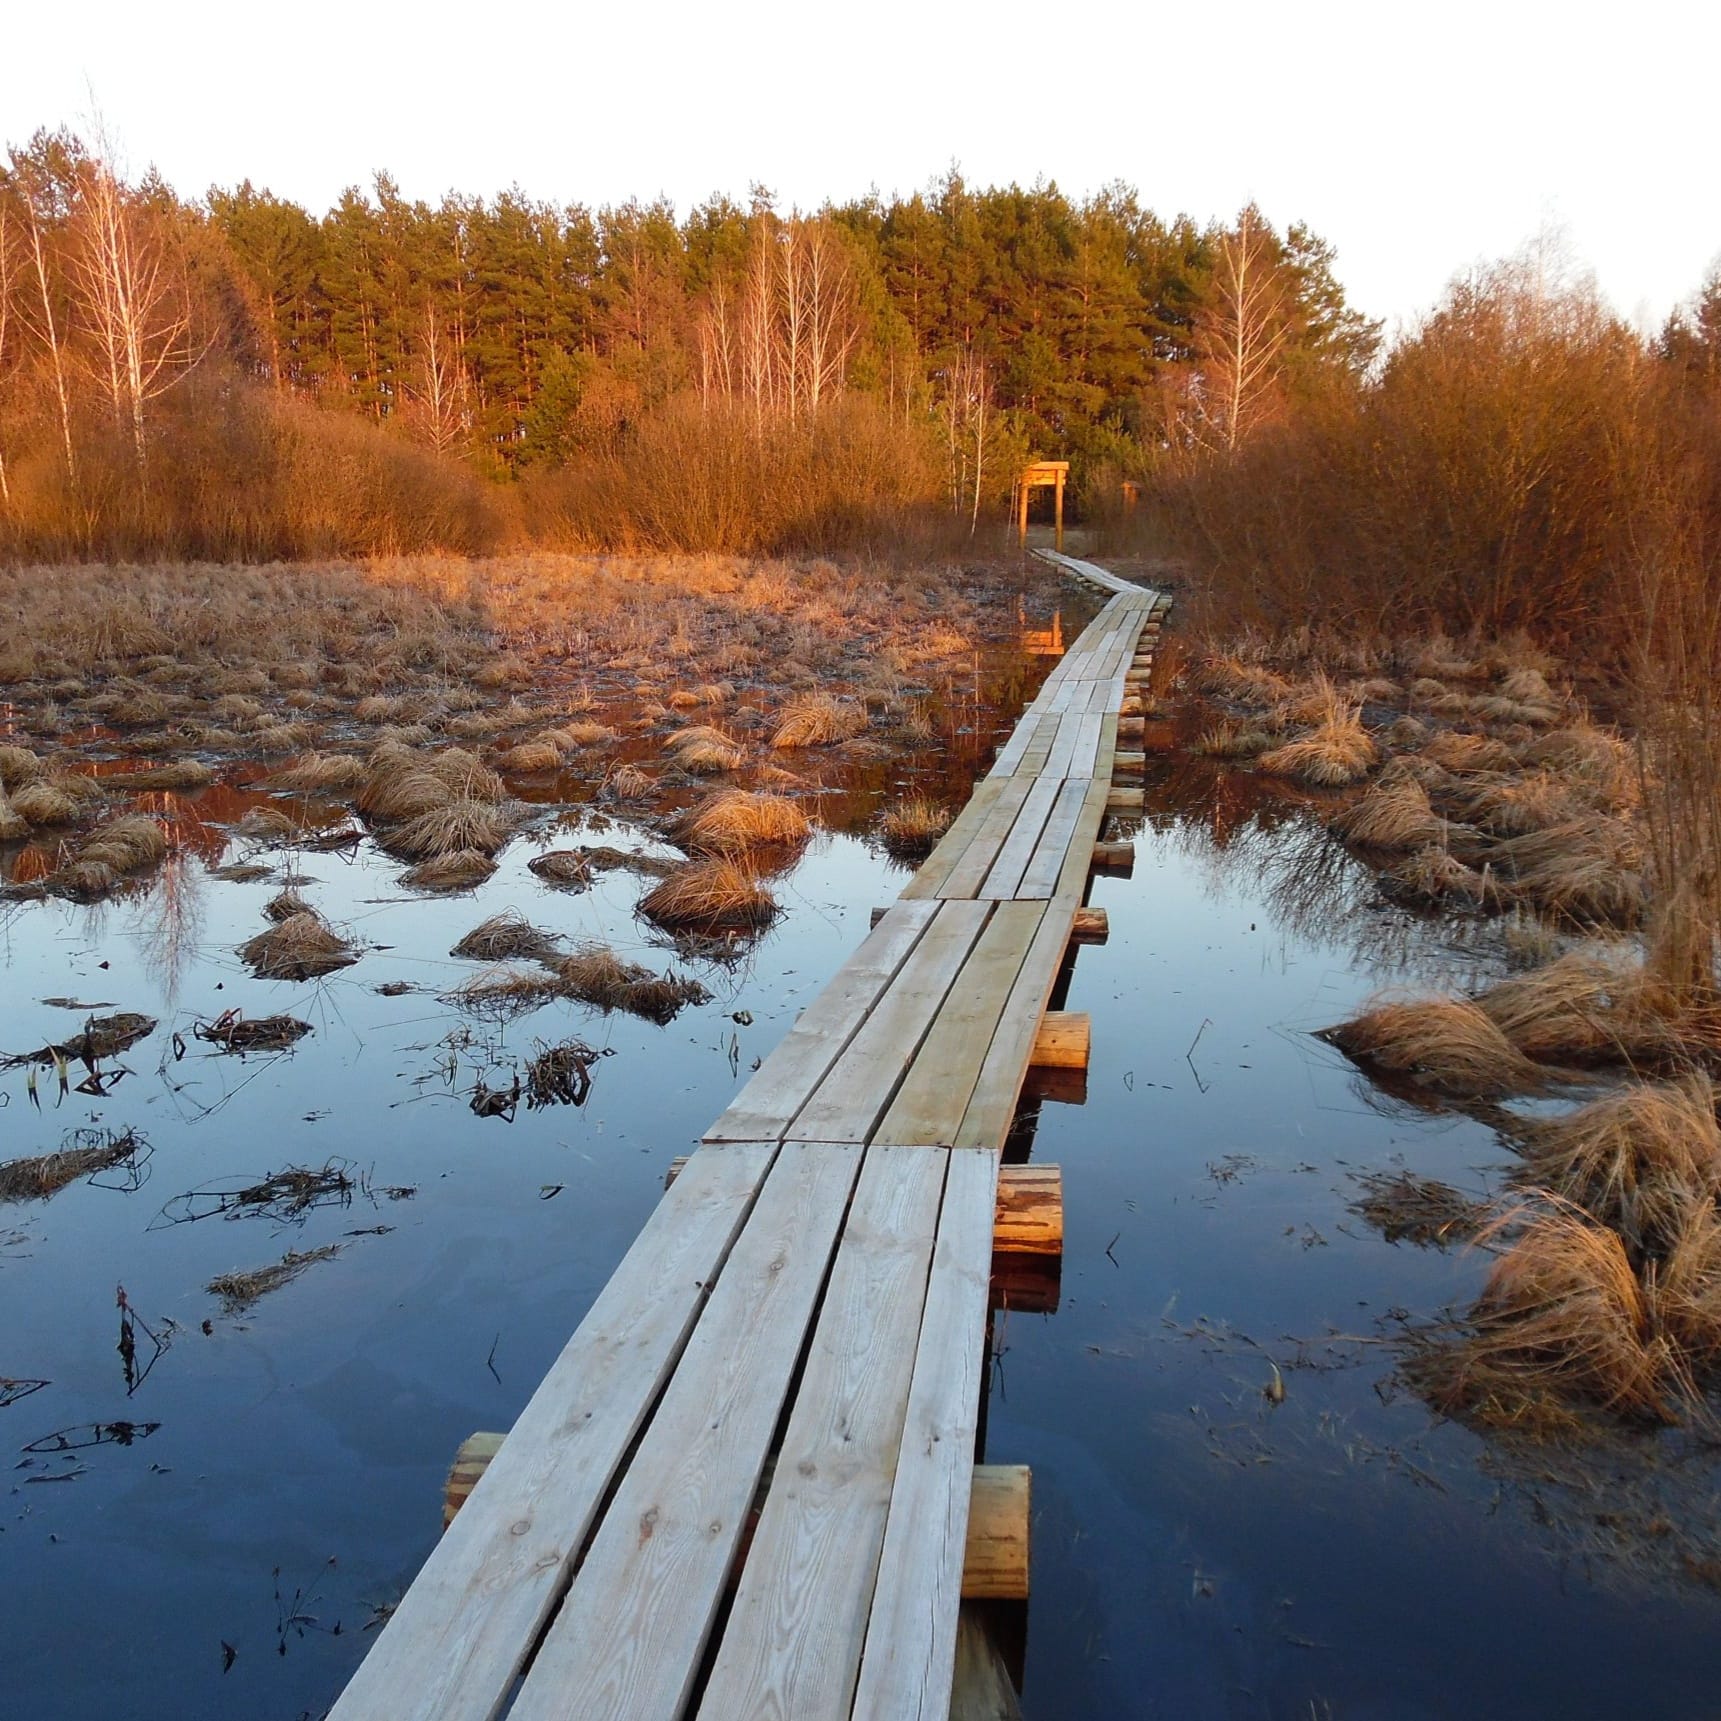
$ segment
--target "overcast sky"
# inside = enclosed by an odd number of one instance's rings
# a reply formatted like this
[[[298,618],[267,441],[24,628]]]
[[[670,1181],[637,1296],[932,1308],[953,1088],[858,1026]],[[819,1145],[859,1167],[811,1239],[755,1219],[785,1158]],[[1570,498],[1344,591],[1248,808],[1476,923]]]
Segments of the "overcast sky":
[[[0,124],[8,141],[100,111],[135,169],[153,161],[183,195],[246,178],[322,212],[344,188],[387,168],[411,198],[520,186],[533,197],[593,205],[666,193],[680,206],[762,181],[784,206],[922,187],[955,163],[972,184],[1051,180],[1074,196],[1122,178],[1161,214],[1228,215],[1253,197],[1279,226],[1301,218],[1337,246],[1339,275],[1357,306],[1394,324],[1428,308],[1452,274],[1555,228],[1623,315],[1655,326],[1721,254],[1715,90],[1721,19],[1715,0],[1599,6],[1502,0],[1307,0],[1301,5],[991,5],[875,0],[868,4],[463,4],[304,0],[283,8],[202,0],[106,0],[25,9],[14,0],[0,22]]]

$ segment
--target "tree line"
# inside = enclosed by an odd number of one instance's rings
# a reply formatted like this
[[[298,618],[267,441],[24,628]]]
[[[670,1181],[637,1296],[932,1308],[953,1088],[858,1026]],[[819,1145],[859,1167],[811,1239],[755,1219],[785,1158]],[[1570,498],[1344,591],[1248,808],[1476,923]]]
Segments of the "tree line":
[[[233,391],[264,391],[244,409],[272,426],[264,441],[342,435],[300,409],[381,431],[397,447],[500,483],[620,462],[661,422],[696,410],[781,455],[784,436],[829,437],[828,421],[866,418],[875,459],[894,441],[915,482],[970,519],[1002,492],[1023,455],[1071,458],[1083,470],[1143,468],[1168,451],[1231,446],[1311,393],[1361,377],[1375,356],[1379,330],[1344,302],[1331,247],[1299,223],[1280,230],[1252,205],[1227,222],[1158,217],[1121,183],[1076,200],[1050,185],[975,189],[952,171],[925,192],[784,212],[761,186],[743,204],[717,195],[681,216],[664,201],[590,208],[533,201],[517,191],[413,202],[383,173],[320,215],[247,182],[187,200],[152,173],[129,180],[105,147],[59,131],[11,147],[0,171],[0,509],[85,519],[124,512],[117,491],[167,506],[174,485],[150,487],[152,458],[178,482],[176,441],[233,414]]]

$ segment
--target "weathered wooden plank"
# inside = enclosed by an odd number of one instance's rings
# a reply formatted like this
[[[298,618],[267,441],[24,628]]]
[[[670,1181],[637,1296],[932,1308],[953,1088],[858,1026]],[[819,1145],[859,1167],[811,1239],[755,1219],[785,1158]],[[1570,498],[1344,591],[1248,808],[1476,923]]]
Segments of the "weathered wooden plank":
[[[520,1415],[511,1436],[429,1558],[330,1714],[338,1721],[488,1720],[497,1715],[556,1601],[609,1484],[676,1361],[778,1151],[774,1143],[702,1149],[655,1212]]]
[[[1082,714],[1071,712],[1063,715],[1060,721],[1057,737],[1051,749],[1044,769],[1046,775],[1061,778],[1071,775],[1070,767],[1080,735]]]
[[[997,1154],[985,1149],[952,1152],[895,1479],[870,1613],[853,1713],[857,1718],[944,1717],[949,1703],[966,1551],[973,1461],[984,1354],[990,1268],[980,1265],[995,1222]]]
[[[790,1120],[830,1069],[921,938],[937,912],[937,902],[898,902],[890,907],[875,928],[814,999],[704,1137],[709,1141],[781,1139]]]
[[[974,894],[992,900],[1009,900],[1015,896],[1021,877],[1035,850],[1058,793],[1058,780],[1042,776],[1034,783],[1008,836],[1000,848],[995,861]]]
[[[787,1133],[795,1139],[810,1141],[865,1141],[888,1106],[993,908],[989,903],[963,900],[940,903],[937,915],[894,980],[813,1095],[796,1115]]]
[[[1066,776],[1072,778],[1093,778],[1097,773],[1097,760],[1103,731],[1104,717],[1098,710],[1091,710],[1082,717]]]
[[[870,1139],[885,1144],[949,1144],[961,1125],[1000,1018],[1044,916],[1044,904],[1030,902],[1000,902],[962,968],[896,1094]]]
[[[1017,892],[1020,898],[1048,898],[1053,895],[1069,855],[1084,803],[1091,790],[1091,779],[1071,778],[1061,784],[1056,804],[1046,823],[1034,855],[1025,870]]]
[[[1011,779],[1007,774],[986,778],[975,787],[972,797],[901,894],[904,899],[936,898],[940,887],[1002,795],[1008,791]]]
[[[1070,835],[1068,853],[1052,894],[1058,900],[1079,908],[1086,892],[1088,878],[1095,865],[1099,835],[1104,825],[1111,792],[1109,779],[1100,775],[1089,785],[1082,806]]]
[[[674,1721],[687,1702],[842,1225],[862,1157],[858,1146],[787,1144],[783,1148],[715,1289],[510,1713],[510,1721]]]
[[[955,1140],[958,1147],[1000,1148],[1009,1132],[1039,1026],[1065,956],[1074,920],[1073,908],[1061,903],[1050,904],[1005,1005]]]
[[[1021,774],[1010,779],[963,854],[950,869],[937,894],[943,898],[966,898],[976,896],[1038,785],[1039,777]]]
[[[949,1154],[921,1147],[869,1148],[769,1492],[699,1712],[712,1721],[776,1715],[802,1721],[833,1721],[849,1716],[902,1438]]]

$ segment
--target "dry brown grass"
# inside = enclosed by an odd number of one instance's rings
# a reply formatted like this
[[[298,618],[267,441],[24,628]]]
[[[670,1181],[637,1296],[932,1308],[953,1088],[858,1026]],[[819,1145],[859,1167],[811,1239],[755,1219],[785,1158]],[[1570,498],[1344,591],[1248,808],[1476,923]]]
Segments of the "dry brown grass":
[[[1450,1243],[1467,1241],[1478,1235],[1490,1221],[1491,1207],[1438,1180],[1420,1178],[1402,1170],[1352,1173],[1362,1193],[1349,1206],[1390,1243],[1405,1241],[1421,1246],[1445,1247]]]
[[[887,808],[880,820],[880,835],[887,852],[900,859],[913,860],[925,858],[949,828],[955,816],[951,808],[924,797],[912,797]]]
[[[312,752],[301,756],[284,769],[270,775],[264,782],[263,787],[276,792],[343,793],[359,789],[369,779],[370,771],[364,762],[353,756]]]
[[[557,955],[559,942],[556,936],[534,927],[516,911],[508,910],[486,919],[455,944],[450,953],[452,957],[493,962],[514,959],[546,961]]]
[[[521,743],[497,755],[497,763],[503,770],[516,775],[529,775],[551,772],[559,769],[561,764],[561,750],[553,743],[542,736]]]
[[[378,838],[379,844],[389,852],[407,860],[431,860],[469,851],[493,857],[508,841],[514,825],[507,811],[486,801],[458,797],[402,823],[385,829]]]
[[[497,871],[497,863],[488,855],[475,850],[461,849],[426,860],[405,870],[401,876],[401,882],[409,887],[434,892],[454,892],[473,888],[489,879]]]
[[[218,1274],[205,1286],[209,1293],[221,1297],[229,1315],[245,1309],[262,1297],[292,1281],[313,1264],[333,1258],[341,1252],[343,1245],[332,1243],[305,1251],[288,1251],[279,1261],[258,1269]]]
[[[1492,1270],[1462,1333],[1429,1344],[1405,1369],[1412,1383],[1443,1413],[1534,1433],[1570,1427],[1573,1400],[1621,1417],[1671,1421],[1680,1398],[1690,1399],[1688,1369],[1658,1322],[1652,1296],[1639,1280],[1619,1236],[1570,1209],[1537,1206],[1516,1210],[1496,1222],[1496,1234],[1518,1233]]]
[[[1201,692],[1238,703],[1265,708],[1276,704],[1292,695],[1294,684],[1272,670],[1234,655],[1216,656],[1203,660],[1194,673],[1194,683]]]
[[[1635,959],[1578,950],[1496,984],[1478,996],[1476,1003],[1527,1056],[1574,1066],[1620,1064],[1654,1070],[1678,1066],[1714,1050],[1712,1021],[1676,989]]]
[[[684,1006],[707,1002],[710,994],[697,980],[671,972],[661,977],[642,965],[624,961],[612,949],[598,944],[588,944],[565,956],[557,957],[547,963],[562,993],[607,1012],[618,1010],[666,1025]]]
[[[784,709],[772,739],[772,747],[779,749],[825,746],[852,739],[866,731],[869,719],[864,705],[852,700],[841,699],[825,693],[813,693],[791,700]]]
[[[1252,759],[1272,750],[1278,741],[1274,735],[1257,724],[1222,718],[1218,723],[1208,727],[1191,746],[1196,754],[1227,760]]]
[[[672,932],[683,929],[710,934],[753,933],[767,927],[779,912],[775,901],[750,870],[729,858],[697,860],[677,868],[642,899],[638,908],[643,915]]]
[[[1374,783],[1359,799],[1333,816],[1329,826],[1348,842],[1385,852],[1402,853],[1429,848],[1442,849],[1447,841],[1448,823],[1434,813],[1427,790],[1415,780],[1400,780]]]
[[[605,787],[618,799],[626,801],[642,800],[652,794],[655,788],[655,780],[646,772],[630,764],[625,763],[614,768],[605,779]]]
[[[217,773],[212,766],[201,760],[187,759],[124,774],[112,780],[113,786],[125,791],[167,789],[179,790],[205,787],[215,781]]]
[[[1551,1192],[1619,1235],[1632,1261],[1664,1257],[1684,1228],[1686,1212],[1696,1204],[1712,1209],[1721,1191],[1721,1132],[1716,1119],[1716,1094],[1708,1077],[1694,1074],[1667,1083],[1634,1083],[1559,1118],[1529,1120],[1522,1131],[1524,1161],[1514,1180]]]
[[[735,790],[715,794],[673,821],[669,829],[673,841],[692,851],[713,854],[740,854],[757,847],[794,845],[806,841],[812,827],[798,803],[783,795]]]
[[[1360,714],[1348,706],[1309,734],[1259,756],[1255,768],[1266,775],[1283,776],[1318,787],[1343,787],[1361,781],[1379,759],[1378,747],[1360,721]]]
[[[41,776],[46,768],[40,758],[28,748],[8,743],[0,745],[0,790],[10,793]]]
[[[82,816],[87,797],[78,790],[73,780],[65,777],[44,778],[27,781],[12,797],[13,810],[33,827],[53,828],[73,825]]]
[[[283,919],[244,944],[238,952],[259,978],[302,980],[323,976],[358,961],[358,956],[352,945],[333,930],[317,913],[307,909]]]
[[[1350,1021],[1324,1030],[1322,1036],[1359,1064],[1402,1077],[1436,1094],[1459,1098],[1488,1099],[1545,1092],[1553,1083],[1553,1074],[1524,1056],[1480,1007],[1469,1001],[1439,998],[1378,1003]]]
[[[530,871],[552,885],[566,889],[581,889],[590,885],[594,876],[593,867],[585,855],[579,850],[555,850],[536,856],[527,863]]]
[[[1511,749],[1503,743],[1490,737],[1453,731],[1440,731],[1429,738],[1420,751],[1422,758],[1453,773],[1505,772],[1513,769],[1517,761]]]
[[[31,828],[29,821],[15,809],[5,791],[0,789],[0,843],[21,841],[27,837]]]
[[[104,1130],[77,1131],[71,1139],[77,1143],[48,1154],[17,1159],[0,1164],[0,1204],[47,1198],[81,1178],[109,1169],[133,1158],[143,1143],[130,1129],[114,1135]]]

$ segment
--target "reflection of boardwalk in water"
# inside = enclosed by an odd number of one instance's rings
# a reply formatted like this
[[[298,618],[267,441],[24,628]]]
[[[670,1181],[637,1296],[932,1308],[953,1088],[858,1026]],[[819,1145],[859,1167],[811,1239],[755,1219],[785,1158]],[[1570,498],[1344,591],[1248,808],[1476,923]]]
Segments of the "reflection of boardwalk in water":
[[[1086,1064],[1085,1024],[1047,1009],[1077,930],[1105,817],[1141,809],[1141,791],[1114,787],[1114,776],[1139,775],[1141,721],[1130,683],[1144,672],[1165,601],[1087,564],[1055,559],[1112,596],[1058,664],[966,808],[922,868],[707,1133],[505,1440],[490,1438],[477,1484],[333,1712],[336,1717],[549,1717],[934,1716],[949,1710],[962,1598],[1026,1596],[1027,1473],[976,1467],[995,1234],[1014,1197],[999,1160],[1032,1066]],[[1043,1196],[1044,1179],[1015,1179],[1015,1195]]]

